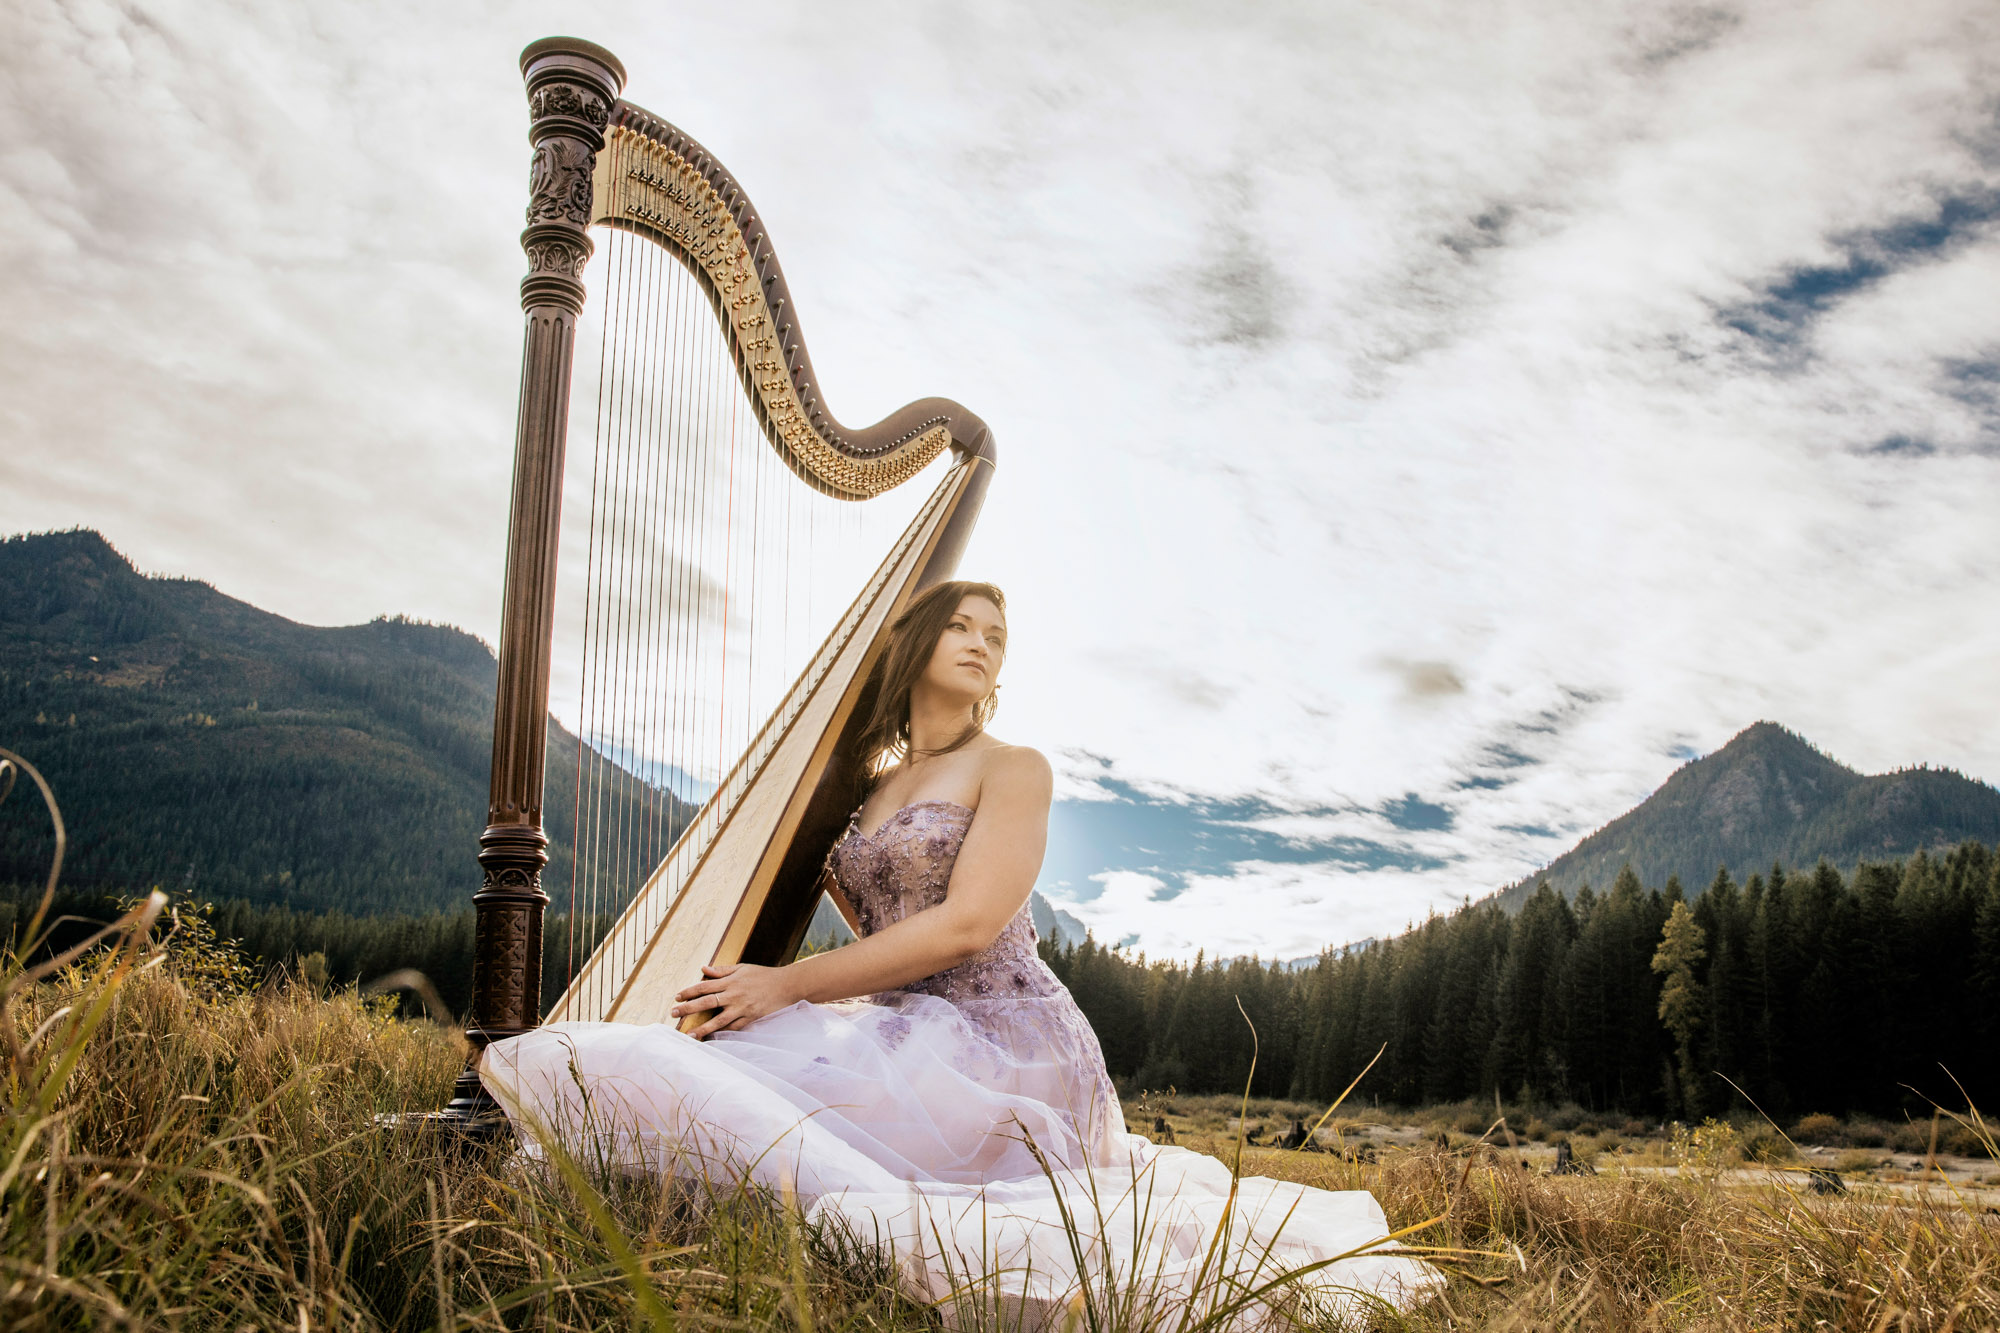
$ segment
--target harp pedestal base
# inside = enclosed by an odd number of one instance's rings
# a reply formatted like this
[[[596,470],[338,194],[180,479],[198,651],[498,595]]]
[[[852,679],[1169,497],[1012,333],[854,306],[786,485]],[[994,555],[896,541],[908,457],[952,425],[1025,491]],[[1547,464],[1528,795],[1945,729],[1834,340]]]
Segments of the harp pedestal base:
[[[402,1133],[442,1132],[451,1147],[475,1150],[514,1140],[511,1124],[503,1108],[485,1089],[473,1065],[487,1043],[507,1034],[474,1031],[467,1034],[474,1039],[474,1049],[454,1083],[452,1098],[443,1109],[429,1112],[390,1113],[376,1117],[377,1127]]]
[[[475,1072],[469,1068],[460,1074],[454,1085],[452,1099],[442,1111],[431,1113],[441,1125],[479,1136],[492,1136],[505,1131],[508,1121],[504,1111],[485,1089]]]
[[[479,857],[485,883],[473,897],[476,912],[471,1014],[464,1033],[470,1048],[467,1064],[455,1081],[452,1101],[443,1109],[424,1118],[473,1138],[489,1139],[507,1133],[506,1113],[483,1087],[474,1066],[487,1045],[532,1030],[539,1022],[543,914],[549,900],[539,881],[547,860],[547,836],[535,824],[494,824],[481,835]]]
[[[462,1114],[449,1107],[443,1110],[427,1112],[388,1113],[377,1116],[375,1122],[378,1130],[403,1135],[439,1134],[446,1149],[474,1152],[514,1141],[510,1123],[495,1104],[491,1114]]]

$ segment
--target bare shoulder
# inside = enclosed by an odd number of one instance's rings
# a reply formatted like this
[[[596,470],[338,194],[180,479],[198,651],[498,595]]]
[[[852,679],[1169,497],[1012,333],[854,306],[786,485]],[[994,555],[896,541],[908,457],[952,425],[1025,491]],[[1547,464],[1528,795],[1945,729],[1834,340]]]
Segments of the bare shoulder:
[[[1032,747],[1009,744],[996,740],[980,754],[982,764],[981,783],[983,795],[1018,801],[1031,801],[1046,805],[1052,796],[1053,778],[1051,766],[1044,755]]]

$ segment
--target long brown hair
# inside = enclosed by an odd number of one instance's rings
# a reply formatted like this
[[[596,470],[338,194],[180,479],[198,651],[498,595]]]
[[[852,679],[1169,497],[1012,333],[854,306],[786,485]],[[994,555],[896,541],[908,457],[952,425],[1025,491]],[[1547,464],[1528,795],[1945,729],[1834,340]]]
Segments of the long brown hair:
[[[969,595],[988,599],[1005,615],[1004,593],[989,583],[960,580],[941,583],[917,595],[891,626],[888,647],[872,673],[875,690],[872,707],[848,761],[853,765],[858,793],[864,794],[884,770],[910,754],[911,691],[928,666],[937,645],[962,600]],[[997,686],[973,707],[971,725],[950,743],[924,754],[943,754],[959,749],[981,732],[998,708]]]

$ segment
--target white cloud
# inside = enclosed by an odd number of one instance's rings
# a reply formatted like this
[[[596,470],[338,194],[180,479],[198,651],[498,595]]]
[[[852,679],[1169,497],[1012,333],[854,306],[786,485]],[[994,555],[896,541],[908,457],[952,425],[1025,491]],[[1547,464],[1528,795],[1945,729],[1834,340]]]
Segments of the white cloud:
[[[1098,898],[1063,905],[1101,940],[1114,945],[1131,939],[1150,958],[1189,961],[1201,952],[1211,960],[1254,954],[1271,961],[1309,957],[1331,944],[1386,937],[1422,920],[1432,909],[1448,911],[1465,901],[1434,882],[1397,871],[1356,871],[1342,864],[1279,864],[1253,861],[1241,863],[1228,875],[1193,874],[1176,893],[1161,878],[1134,871],[1112,871],[1095,877],[1104,888]]]

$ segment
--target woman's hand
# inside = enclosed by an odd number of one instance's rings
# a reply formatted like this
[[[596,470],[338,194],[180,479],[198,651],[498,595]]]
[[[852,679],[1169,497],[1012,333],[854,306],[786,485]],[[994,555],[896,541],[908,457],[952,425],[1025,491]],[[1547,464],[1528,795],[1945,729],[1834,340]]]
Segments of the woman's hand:
[[[718,967],[702,966],[703,979],[678,993],[672,1015],[678,1019],[686,1014],[712,1010],[718,1011],[690,1034],[698,1039],[705,1039],[714,1032],[745,1026],[759,1018],[797,1002],[786,969],[747,964]]]

